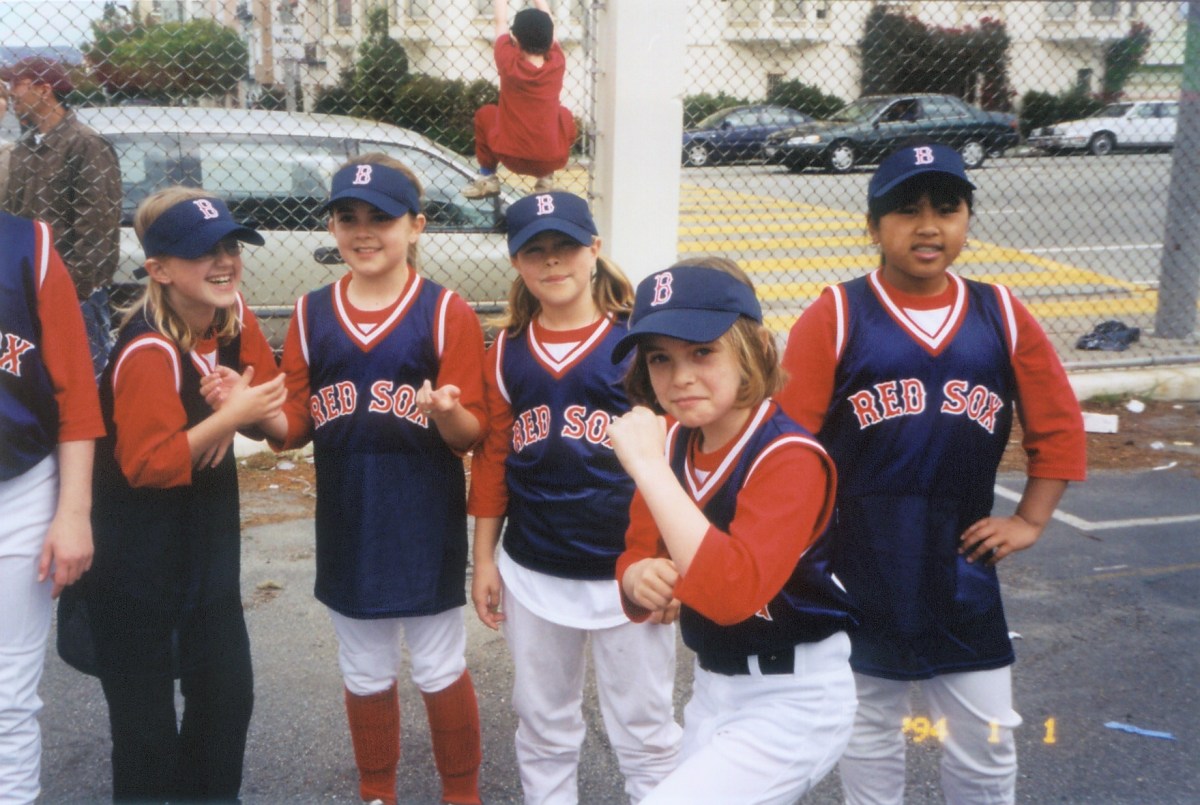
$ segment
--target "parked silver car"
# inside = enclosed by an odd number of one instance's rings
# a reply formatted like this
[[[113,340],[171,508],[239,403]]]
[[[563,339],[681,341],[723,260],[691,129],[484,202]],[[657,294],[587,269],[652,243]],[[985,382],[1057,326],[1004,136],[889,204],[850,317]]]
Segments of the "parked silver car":
[[[427,227],[420,243],[420,273],[454,290],[478,308],[494,310],[503,304],[512,276],[504,234],[504,209],[517,193],[507,188],[499,198],[468,200],[459,191],[474,177],[475,169],[467,161],[421,135],[402,128],[339,116],[246,110],[133,106],[79,109],[79,118],[112,142],[119,156],[123,190],[121,260],[114,282],[124,291],[136,290],[134,272],[145,260],[130,224],[137,204],[152,192],[172,184],[201,186],[225,199],[236,217],[260,228],[267,244],[247,252],[243,292],[275,345],[280,345],[296,298],[341,276],[347,270],[317,209],[327,197],[331,174],[350,156],[380,150],[408,164],[422,179]]]

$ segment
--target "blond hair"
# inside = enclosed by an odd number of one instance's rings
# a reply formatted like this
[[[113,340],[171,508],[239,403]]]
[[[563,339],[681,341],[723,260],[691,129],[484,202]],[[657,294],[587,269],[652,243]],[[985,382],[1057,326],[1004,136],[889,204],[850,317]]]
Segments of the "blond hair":
[[[143,293],[122,311],[121,328],[139,314],[155,329],[172,340],[184,352],[190,351],[204,334],[192,332],[188,324],[171,305],[164,285],[149,278]],[[143,242],[146,231],[163,213],[182,202],[202,198],[215,198],[214,194],[200,188],[181,186],[170,186],[148,196],[139,205],[134,215],[133,226],[139,241]],[[241,323],[234,306],[217,309],[211,329],[220,344],[227,344],[240,333]],[[171,255],[146,254],[147,259],[170,259]]]
[[[632,309],[635,297],[632,285],[617,265],[603,256],[598,256],[591,281],[592,299],[596,308],[602,315],[627,316]],[[519,274],[514,280],[509,291],[507,308],[504,313],[488,321],[489,326],[506,331],[509,336],[517,336],[531,323],[541,310],[541,303],[528,288]]]
[[[419,199],[424,198],[424,190],[421,182],[417,175],[409,166],[397,159],[382,152],[369,152],[351,158],[337,168],[335,173],[353,165],[366,164],[381,165],[399,171],[412,183],[416,190]],[[407,262],[415,271],[418,267],[418,261],[419,253],[417,243],[413,242],[409,246],[406,256]],[[338,202],[334,202],[334,208]]]
[[[735,407],[748,408],[756,406],[782,389],[787,376],[780,365],[777,345],[770,331],[761,323],[742,314],[717,341],[728,346],[737,358],[741,379],[735,402]],[[665,413],[655,395],[645,358],[639,348],[624,380],[625,389],[632,403],[648,406],[659,413]],[[713,269],[728,274],[750,287],[755,287],[749,277],[734,261],[719,256],[705,256],[677,264],[674,268],[696,267]]]

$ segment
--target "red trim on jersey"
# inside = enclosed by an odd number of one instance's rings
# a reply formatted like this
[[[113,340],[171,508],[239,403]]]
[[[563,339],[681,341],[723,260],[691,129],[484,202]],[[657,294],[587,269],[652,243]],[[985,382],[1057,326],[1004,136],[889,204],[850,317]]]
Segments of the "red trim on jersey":
[[[547,330],[535,321],[527,328],[526,335],[531,353],[539,364],[549,372],[555,379],[559,379],[578,363],[584,359],[602,342],[612,325],[608,316],[600,319],[584,327],[566,331]],[[577,345],[560,359],[554,358],[547,345],[557,343],[573,343]]]
[[[36,304],[42,331],[41,358],[48,374],[58,408],[59,427],[58,442],[89,440],[103,436],[105,431],[86,331],[74,284],[53,244],[51,229],[39,220],[35,225]]]
[[[881,269],[877,269],[867,277],[872,290],[892,319],[931,355],[939,355],[953,340],[965,319],[967,294],[963,281],[948,270],[945,275],[949,281],[947,290],[933,297],[922,297],[906,294],[887,284],[883,278]],[[907,315],[905,308],[922,308],[943,307],[948,300],[952,310],[936,333],[929,334]]]
[[[368,352],[394,329],[411,307],[423,281],[410,267],[405,285],[392,305],[379,311],[364,311],[353,306],[348,297],[348,287],[353,275],[348,273],[333,285],[333,306],[342,328],[350,338],[363,352]],[[366,333],[358,325],[366,323],[377,323]],[[386,311],[381,320],[376,317]]]
[[[731,469],[740,457],[746,444],[772,407],[770,400],[764,400],[747,420],[737,438],[730,441],[719,450],[708,453],[699,453],[696,449],[699,431],[693,431],[685,462],[685,479],[687,492],[698,505],[703,506],[715,491],[723,485]],[[673,430],[678,430],[678,423]]]

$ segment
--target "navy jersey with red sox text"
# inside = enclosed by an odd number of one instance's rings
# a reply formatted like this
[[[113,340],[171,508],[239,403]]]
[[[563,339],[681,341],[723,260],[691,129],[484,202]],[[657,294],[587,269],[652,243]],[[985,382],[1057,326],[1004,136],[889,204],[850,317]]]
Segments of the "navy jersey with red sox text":
[[[464,583],[467,552],[464,469],[461,457],[449,448],[414,401],[423,381],[438,378],[447,306],[458,298],[435,283],[414,275],[390,315],[367,334],[357,333],[349,319],[344,283],[336,283],[301,297],[295,309],[302,351],[308,368],[309,402],[317,482],[316,525],[316,598],[337,612],[353,618],[402,617],[434,614],[465,603]]]
[[[618,462],[607,436],[608,422],[630,408],[621,383],[629,360],[613,365],[610,358],[613,346],[626,332],[626,324],[605,318],[568,354],[556,359],[538,337],[536,323],[512,339],[503,332],[497,338],[496,384],[509,403],[513,418],[510,449],[504,461],[508,495],[504,549],[520,565],[551,575],[579,579],[613,579],[616,560],[623,548],[634,484]]]
[[[862,627],[853,633],[852,667],[859,672],[895,679],[924,679],[940,673],[997,668],[1014,661],[995,569],[982,562],[969,563],[957,553],[960,536],[968,526],[991,513],[996,470],[1009,438],[1016,387],[1011,357],[1015,347],[1013,303],[1004,288],[947,276],[959,288],[942,331],[930,335],[914,327],[888,294],[876,273],[841,284],[833,290],[846,326],[828,411],[818,435],[839,468],[838,508],[833,529],[836,572],[863,613]]]
[[[200,391],[201,377],[213,370],[193,353],[185,353],[138,314],[122,327],[101,380],[100,398],[109,433],[97,443],[93,481],[94,499],[92,515],[96,555],[84,589],[119,596],[122,601],[137,601],[156,609],[159,617],[169,621],[201,606],[240,598],[240,522],[236,462],[230,449],[216,467],[192,467],[189,482],[165,487],[132,483],[120,461],[131,437],[121,429],[116,411],[118,388],[128,395],[150,393],[145,389],[120,383],[130,357],[142,351],[155,351],[168,356],[173,372],[173,386],[186,418],[179,432],[192,428],[213,413]],[[239,360],[243,335],[218,348],[215,362],[240,372],[244,369]],[[122,661],[103,652],[100,660],[107,666]]]
[[[831,573],[828,535],[824,527],[832,507],[834,465],[814,438],[768,399],[755,408],[743,433],[729,451],[722,467],[701,480],[691,466],[697,431],[674,424],[668,434],[668,456],[672,470],[714,528],[728,532],[738,513],[740,495],[748,480],[768,454],[785,446],[809,449],[825,464],[830,480],[829,489],[805,488],[796,494],[829,495],[817,524],[818,537],[809,544],[780,590],[754,615],[736,624],[718,624],[684,602],[679,619],[684,643],[696,653],[700,667],[714,670],[730,666],[737,658],[782,652],[802,642],[817,642],[854,625],[853,609],[844,590]],[[796,533],[797,543],[809,540],[809,533]]]
[[[0,272],[0,420],[0,480],[8,480],[24,473],[51,453],[58,442],[59,413],[50,376],[39,350],[42,339],[42,325],[38,313],[38,292],[49,256],[48,242],[49,232],[47,226],[0,212],[0,243],[4,244],[4,259],[6,264]],[[41,228],[41,243],[35,248],[36,226]]]

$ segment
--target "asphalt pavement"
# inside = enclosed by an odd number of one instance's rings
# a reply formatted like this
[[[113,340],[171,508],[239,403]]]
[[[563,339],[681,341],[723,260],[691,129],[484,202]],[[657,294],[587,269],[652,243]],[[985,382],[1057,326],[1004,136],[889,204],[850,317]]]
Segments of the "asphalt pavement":
[[[1094,474],[1087,483],[1070,487],[1057,516],[1037,546],[1003,563],[1001,571],[1010,628],[1016,635],[1015,700],[1025,723],[1018,731],[1019,803],[1166,804],[1200,803],[1200,480],[1177,470]],[[256,674],[256,705],[249,738],[243,794],[246,803],[356,802],[356,779],[344,714],[334,635],[324,608],[313,600],[312,521],[298,520],[250,528],[244,535],[243,587]],[[97,681],[67,668],[50,648],[43,683],[44,803],[98,803],[110,797],[109,745],[105,704]],[[511,665],[503,638],[481,626],[473,614],[468,614],[468,662],[478,688],[484,735],[483,794],[490,805],[521,801],[512,740],[516,722],[510,708]],[[426,720],[418,692],[406,678],[401,681],[403,752],[399,791],[403,803],[436,803],[439,791],[431,757]],[[606,741],[590,682],[586,710],[589,731],[580,771],[581,803],[623,802],[621,778]],[[906,801],[912,805],[941,802],[937,781],[938,740],[911,730]],[[802,801],[806,805],[840,803],[836,771]],[[690,691],[691,654],[681,646],[676,696],[679,714]],[[1010,511],[1024,479],[1003,475],[996,511]],[[926,716],[917,697],[913,720]]]

